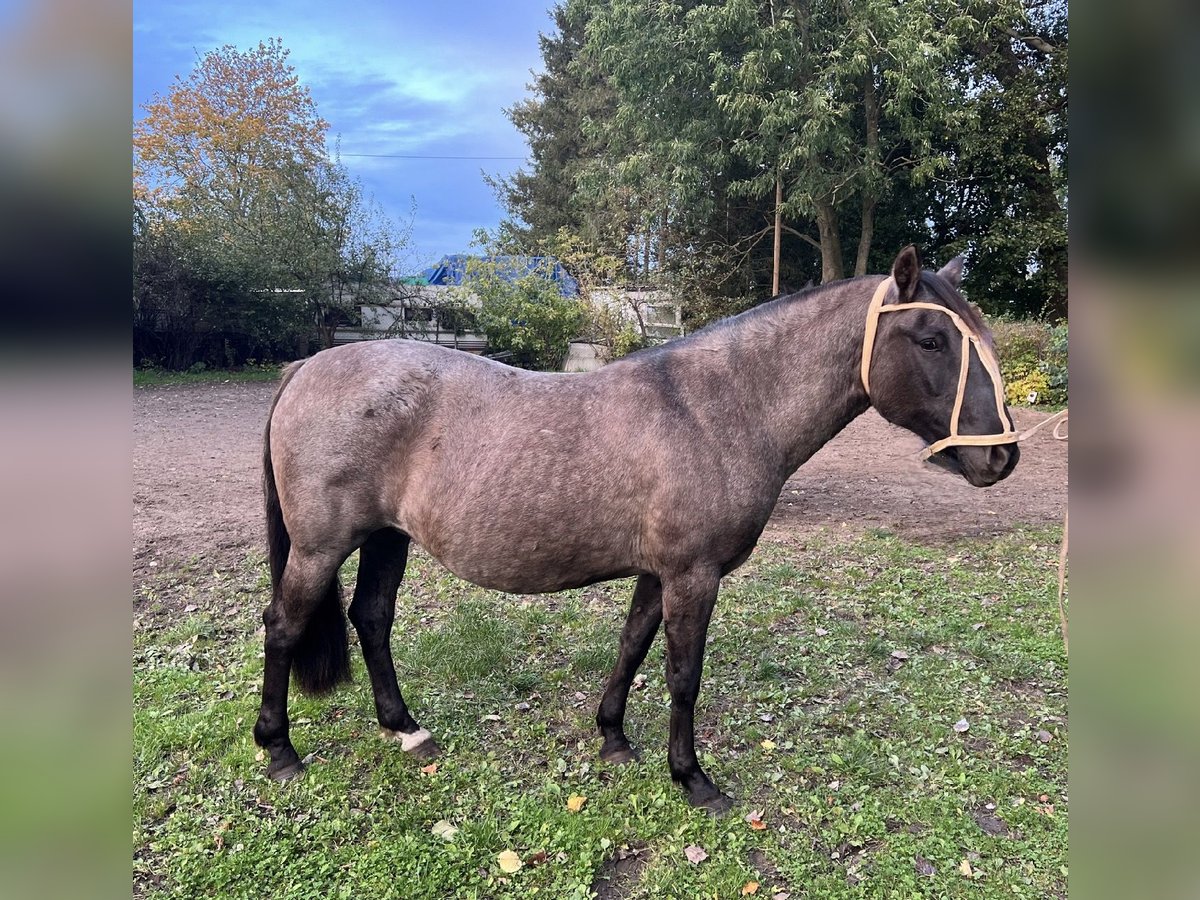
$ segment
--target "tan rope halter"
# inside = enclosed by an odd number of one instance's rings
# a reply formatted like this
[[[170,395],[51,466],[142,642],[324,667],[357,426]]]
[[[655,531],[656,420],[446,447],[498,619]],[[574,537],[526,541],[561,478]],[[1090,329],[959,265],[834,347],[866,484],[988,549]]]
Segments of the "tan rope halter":
[[[926,459],[947,447],[956,445],[983,446],[1006,444],[1025,439],[1046,422],[1042,423],[1024,433],[1016,432],[1014,424],[1005,407],[1003,382],[998,363],[990,347],[965,322],[957,313],[943,306],[925,302],[912,302],[884,305],[885,298],[895,279],[889,276],[877,288],[868,307],[861,370],[863,386],[870,396],[869,374],[880,314],[913,309],[927,309],[943,313],[950,317],[962,336],[959,380],[951,418],[949,435],[931,444],[920,452],[919,458]],[[1006,429],[1002,432],[982,435],[959,433],[959,421],[967,384],[971,347],[975,348],[976,354],[992,380],[998,417]]]

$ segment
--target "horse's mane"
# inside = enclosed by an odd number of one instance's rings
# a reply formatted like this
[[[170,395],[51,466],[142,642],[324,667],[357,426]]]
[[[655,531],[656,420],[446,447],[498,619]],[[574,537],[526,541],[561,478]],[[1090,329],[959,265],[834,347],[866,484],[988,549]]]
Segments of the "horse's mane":
[[[859,276],[853,279],[805,287],[798,291],[774,297],[744,311],[716,320],[685,336],[636,352],[628,357],[644,358],[677,351],[712,338],[720,339],[729,330],[770,330],[784,312],[799,304],[811,304],[832,290],[842,290],[854,282],[875,276]],[[955,312],[991,346],[991,333],[976,307],[971,304],[944,278],[933,271],[926,270],[921,272],[921,282],[937,302]]]

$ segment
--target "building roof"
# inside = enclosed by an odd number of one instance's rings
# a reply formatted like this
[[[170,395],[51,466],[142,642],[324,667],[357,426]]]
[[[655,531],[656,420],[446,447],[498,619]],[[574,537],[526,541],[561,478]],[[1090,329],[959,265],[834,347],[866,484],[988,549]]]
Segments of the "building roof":
[[[476,257],[465,254],[453,254],[444,257],[437,265],[424,269],[420,275],[431,285],[460,285],[467,274],[468,262],[473,259],[494,265],[498,275],[506,280],[514,281],[532,274],[541,274],[548,271],[550,279],[558,284],[563,296],[572,297],[579,293],[578,281],[568,273],[561,263],[551,257],[539,256],[517,256],[513,255]]]

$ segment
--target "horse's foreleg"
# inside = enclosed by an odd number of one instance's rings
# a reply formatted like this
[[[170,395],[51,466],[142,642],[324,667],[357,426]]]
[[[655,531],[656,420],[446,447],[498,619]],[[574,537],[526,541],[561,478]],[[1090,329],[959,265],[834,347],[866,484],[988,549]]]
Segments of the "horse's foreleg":
[[[622,631],[618,660],[610,677],[599,707],[597,722],[603,741],[600,753],[602,759],[609,762],[629,762],[637,757],[629,743],[623,728],[628,695],[633,678],[644,659],[662,621],[662,584],[656,576],[644,575],[638,578],[627,619]]]
[[[256,743],[267,751],[270,759],[266,774],[277,780],[284,780],[300,773],[303,766],[290,740],[287,707],[289,681],[295,652],[314,614],[323,602],[328,602],[327,592],[337,588],[331,586],[342,560],[335,556],[302,553],[292,547],[278,592],[264,612],[263,619],[265,627],[263,692],[260,713],[253,731]]]
[[[390,644],[396,595],[405,570],[410,539],[407,534],[391,529],[383,529],[372,534],[361,548],[358,574],[353,601],[347,613],[358,634],[372,686],[378,720],[385,736],[399,741],[403,749],[421,759],[432,758],[440,751],[430,734],[420,727],[410,714],[398,685]]]
[[[699,765],[694,748],[694,712],[700,684],[706,636],[719,585],[719,572],[700,570],[663,580],[663,612],[667,642],[666,678],[672,700],[668,760],[672,777],[687,792],[689,803],[719,813],[729,809],[733,802],[718,789]]]

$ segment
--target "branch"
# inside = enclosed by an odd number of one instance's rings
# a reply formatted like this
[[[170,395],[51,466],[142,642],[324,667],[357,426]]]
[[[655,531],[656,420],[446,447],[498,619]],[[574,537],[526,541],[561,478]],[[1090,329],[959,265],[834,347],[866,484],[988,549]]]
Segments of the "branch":
[[[806,234],[801,233],[789,226],[781,225],[783,230],[808,243],[820,251],[821,248],[820,242]]]
[[[1046,41],[1042,38],[1035,35],[1022,35],[1013,28],[1005,28],[1004,32],[1012,38],[1021,42],[1030,48],[1046,54],[1053,54],[1058,52],[1058,48]]]

